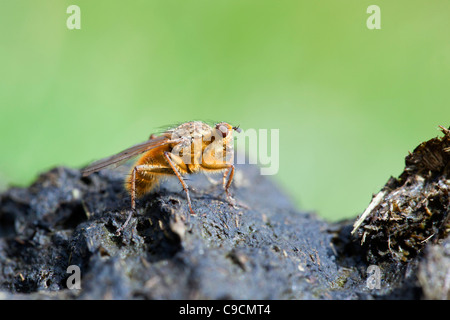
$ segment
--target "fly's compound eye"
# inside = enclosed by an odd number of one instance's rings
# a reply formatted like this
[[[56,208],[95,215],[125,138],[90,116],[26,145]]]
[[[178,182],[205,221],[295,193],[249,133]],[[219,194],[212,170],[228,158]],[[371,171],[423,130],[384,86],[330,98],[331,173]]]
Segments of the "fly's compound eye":
[[[223,138],[225,138],[228,134],[228,128],[223,124],[217,124],[216,126],[216,130],[217,130],[221,133]]]

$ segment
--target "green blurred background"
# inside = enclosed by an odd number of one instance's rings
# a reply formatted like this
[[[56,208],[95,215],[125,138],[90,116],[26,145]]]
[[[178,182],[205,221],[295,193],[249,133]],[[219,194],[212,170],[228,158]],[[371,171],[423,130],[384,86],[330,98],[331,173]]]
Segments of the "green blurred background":
[[[31,183],[39,173],[57,165],[80,167],[95,159],[109,155],[148,138],[149,134],[164,125],[195,119],[225,121],[247,128],[280,128],[280,171],[274,178],[292,197],[300,209],[314,210],[331,221],[359,215],[391,175],[398,176],[403,168],[405,155],[421,142],[438,135],[437,125],[449,125],[450,107],[450,1],[330,1],[244,0],[214,1],[210,0],[106,1],[8,0],[0,3],[0,188]],[[67,7],[76,3],[81,9],[81,30],[70,30],[66,27]],[[368,30],[366,7],[376,3],[381,9],[381,30]]]

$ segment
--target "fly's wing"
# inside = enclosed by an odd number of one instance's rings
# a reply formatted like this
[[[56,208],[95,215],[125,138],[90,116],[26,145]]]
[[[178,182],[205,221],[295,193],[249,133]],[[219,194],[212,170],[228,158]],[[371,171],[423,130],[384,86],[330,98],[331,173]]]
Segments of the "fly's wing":
[[[126,149],[119,153],[103,159],[94,162],[86,167],[81,171],[83,176],[87,176],[93,173],[105,168],[110,167],[114,168],[119,166],[128,160],[136,156],[154,148],[164,145],[174,143],[181,141],[181,139],[170,139],[166,136],[159,136],[154,138]]]

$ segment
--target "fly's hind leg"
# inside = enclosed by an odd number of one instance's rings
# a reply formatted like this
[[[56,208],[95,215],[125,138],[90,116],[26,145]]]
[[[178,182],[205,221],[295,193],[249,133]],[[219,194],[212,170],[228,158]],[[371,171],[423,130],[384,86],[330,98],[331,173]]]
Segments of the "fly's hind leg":
[[[157,167],[150,165],[139,165],[134,167],[131,173],[130,183],[131,205],[131,209],[128,215],[126,220],[120,228],[116,231],[116,235],[120,235],[121,232],[125,229],[129,222],[132,216],[136,211],[136,174],[139,172],[150,172],[162,174],[171,174],[170,169],[171,168]]]
[[[125,228],[128,224],[131,218],[133,213],[136,212],[135,206],[136,196],[136,171],[145,169],[142,167],[150,167],[146,165],[141,165],[139,166],[135,166],[132,171],[131,174],[131,186],[130,190],[131,196],[131,209],[128,215],[126,220],[122,225],[116,232],[117,236],[121,234],[121,233]]]

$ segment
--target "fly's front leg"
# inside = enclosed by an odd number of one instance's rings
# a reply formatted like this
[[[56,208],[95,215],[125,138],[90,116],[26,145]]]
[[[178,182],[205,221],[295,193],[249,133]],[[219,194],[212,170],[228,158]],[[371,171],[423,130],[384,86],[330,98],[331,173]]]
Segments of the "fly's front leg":
[[[219,163],[209,163],[205,160],[202,164],[202,167],[209,170],[221,170],[225,169],[225,171],[223,177],[223,185],[227,198],[227,200],[233,207],[236,206],[236,201],[232,196],[229,190],[234,176],[235,168],[233,164]]]
[[[234,206],[235,204],[235,200],[233,199],[229,190],[230,187],[234,176],[235,168],[233,164],[228,165],[231,166],[224,172],[223,181],[223,186],[229,202],[233,203]],[[228,176],[228,182],[226,178],[226,177]]]
[[[227,169],[226,169],[223,175],[223,178],[222,183],[224,190],[226,187],[226,183],[229,171],[231,170]]]
[[[223,179],[223,183],[224,187],[227,197],[228,202],[234,207],[238,206],[237,205],[246,209],[250,209],[248,206],[239,201],[238,203],[232,196],[229,190],[234,176],[235,170],[235,166],[232,164],[230,164],[228,169],[225,171]],[[226,184],[225,185],[226,177],[228,176],[228,180]],[[229,177],[228,174],[228,172],[229,173]]]
[[[227,195],[227,197],[234,200],[231,196],[230,191],[231,182],[233,181],[234,173],[234,165],[230,164],[230,166],[226,171],[225,169],[225,173],[223,177],[223,183],[225,191],[225,192]],[[225,178],[228,174],[229,172],[230,174],[228,177],[228,181],[226,185],[225,183]]]

